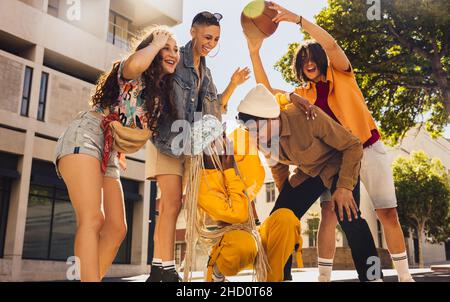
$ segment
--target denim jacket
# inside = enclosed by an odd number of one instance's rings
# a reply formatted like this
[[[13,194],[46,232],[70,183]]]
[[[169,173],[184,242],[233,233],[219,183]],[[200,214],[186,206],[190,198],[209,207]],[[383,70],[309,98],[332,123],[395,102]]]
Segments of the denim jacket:
[[[184,120],[184,125],[191,125],[194,121],[194,114],[198,105],[198,101],[202,101],[202,115],[210,114],[221,120],[222,108],[222,104],[221,95],[218,95],[217,90],[212,78],[210,70],[206,66],[205,58],[201,57],[200,67],[203,75],[203,80],[199,89],[197,89],[199,80],[197,73],[194,66],[193,57],[192,40],[180,49],[180,60],[177,66],[174,77],[173,89],[174,101],[177,107],[179,120]],[[176,129],[172,129],[172,124],[176,121],[171,118],[166,118],[158,124],[156,136],[151,140],[158,150],[167,155],[174,157],[179,157],[184,149],[180,148],[172,148],[172,142],[174,138],[179,137],[182,130],[177,125]]]

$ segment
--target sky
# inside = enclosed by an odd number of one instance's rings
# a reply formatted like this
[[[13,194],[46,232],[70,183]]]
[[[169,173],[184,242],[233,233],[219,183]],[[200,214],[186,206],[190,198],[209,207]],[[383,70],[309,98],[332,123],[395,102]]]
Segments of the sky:
[[[229,83],[232,73],[239,67],[252,67],[240,21],[240,17],[242,10],[250,0],[184,0],[183,23],[172,28],[181,47],[191,39],[189,31],[193,17],[200,11],[220,12],[224,17],[221,22],[221,36],[219,46],[211,52],[210,56],[217,54],[216,56],[206,58],[207,65],[211,70],[213,78],[219,92],[223,91]],[[303,36],[298,26],[290,23],[282,22],[274,35],[265,40],[261,52],[262,59],[271,84],[275,88],[291,91],[293,87],[285,82],[280,73],[273,68],[274,64],[286,53],[288,45],[293,42],[303,41]],[[277,3],[301,15],[309,20],[314,22],[314,16],[327,6],[327,0],[278,0]],[[235,119],[237,112],[237,107],[248,91],[256,85],[253,75],[246,83],[238,87],[229,102],[227,115],[223,117],[227,122],[227,130],[231,130],[236,126]],[[445,138],[450,138],[450,125],[444,134]]]

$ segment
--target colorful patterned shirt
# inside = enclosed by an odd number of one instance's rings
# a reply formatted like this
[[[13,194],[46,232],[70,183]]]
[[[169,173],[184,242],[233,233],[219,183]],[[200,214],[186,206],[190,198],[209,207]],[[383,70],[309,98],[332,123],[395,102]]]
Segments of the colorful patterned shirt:
[[[138,79],[128,80],[123,77],[123,71],[125,60],[122,60],[120,64],[117,76],[119,87],[118,105],[109,109],[111,112],[115,112],[119,114],[120,120],[123,125],[132,128],[138,128],[143,129],[148,128],[148,120],[146,115],[147,111],[145,104],[144,90],[145,83],[141,74]],[[98,105],[94,108],[96,112],[103,112],[102,107]]]

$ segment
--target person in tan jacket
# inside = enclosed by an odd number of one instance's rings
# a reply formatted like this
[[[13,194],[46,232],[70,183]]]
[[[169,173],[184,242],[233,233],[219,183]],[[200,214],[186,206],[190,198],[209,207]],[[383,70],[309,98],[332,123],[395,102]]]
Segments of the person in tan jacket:
[[[359,178],[360,164],[363,153],[362,145],[358,139],[343,127],[321,111],[317,111],[317,117],[313,120],[308,120],[304,111],[299,109],[293,105],[289,105],[281,112],[278,103],[270,91],[263,84],[259,84],[251,90],[238,107],[238,118],[251,135],[256,136],[259,151],[263,153],[271,166],[271,170],[277,187],[280,192],[272,212],[282,209],[289,209],[300,219],[327,188],[332,192],[332,201],[340,224],[348,240],[359,279],[363,281],[376,281],[382,278],[381,269],[375,269],[372,265],[378,255],[371,233],[366,221],[362,218],[359,209]],[[296,170],[291,174],[288,166],[296,166]]]

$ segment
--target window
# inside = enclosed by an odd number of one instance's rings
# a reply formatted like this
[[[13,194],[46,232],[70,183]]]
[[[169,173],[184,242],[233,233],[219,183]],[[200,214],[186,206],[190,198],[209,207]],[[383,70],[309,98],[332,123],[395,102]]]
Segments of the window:
[[[32,167],[32,172],[26,222],[23,255],[23,259],[31,259],[65,261],[75,252],[73,247],[76,229],[76,217],[68,195],[67,190],[63,182],[57,178],[53,164],[44,161],[34,160]],[[120,248],[113,263],[127,264],[131,262],[131,235],[132,231],[133,203],[141,198],[138,194],[139,183],[122,179],[122,183],[125,199],[125,206],[128,229],[127,235]]]
[[[116,264],[127,264],[131,263],[131,250],[132,236],[133,214],[133,209],[134,201],[128,199],[125,195],[125,207],[126,219],[128,227],[126,236],[119,249],[114,262]]]
[[[157,185],[155,181],[150,181],[150,204],[149,208],[148,235],[148,243],[147,260],[147,264],[151,264],[153,259],[154,253],[154,235],[157,218],[157,209],[156,211],[157,205],[157,189],[158,191]]]
[[[383,248],[383,234],[381,224],[379,220],[377,220],[377,228],[378,242],[378,246],[379,248]]]
[[[133,221],[134,203],[139,201],[143,198],[139,194],[139,182],[134,181],[126,179],[121,179],[124,194],[125,206],[126,219],[128,227],[126,236],[121,245],[119,249],[116,257],[114,261],[115,264],[127,264],[131,263],[132,232]]]
[[[53,186],[44,186],[31,184],[30,189],[27,214],[23,254],[23,258],[28,259],[58,260],[65,261],[69,256],[73,255],[73,245],[76,227],[75,215],[66,191],[57,188]]]
[[[108,36],[107,41],[123,49],[130,49],[130,42],[129,42],[131,38],[135,37],[135,35],[128,31],[131,23],[129,20],[124,17],[113,11],[110,11],[109,20],[109,25]]]
[[[48,0],[48,14],[49,14],[55,17],[58,17],[59,5],[59,0]]]
[[[181,263],[183,259],[183,251],[185,244],[186,243],[176,243],[175,248],[175,261],[176,265],[181,266]]]
[[[273,182],[269,183],[266,183],[266,200],[268,203],[273,202],[275,202],[275,183]]]
[[[10,195],[11,183],[10,179],[4,177],[0,177],[0,258],[3,257],[6,232],[6,228],[9,206],[9,201]]]
[[[38,109],[37,119],[41,121],[44,121],[45,116],[45,112],[47,93],[49,74],[44,72],[43,72],[41,77],[40,88],[39,100]]]
[[[317,236],[320,220],[320,219],[316,217],[314,218],[308,219],[307,222],[308,228],[306,232],[308,235],[309,243],[309,247],[316,247],[317,245]]]
[[[68,257],[74,255],[73,246],[76,229],[76,218],[64,182],[57,177],[53,164],[48,162],[33,159],[28,203],[23,252],[23,259],[30,259],[66,261]]]
[[[32,82],[33,69],[30,67],[26,66],[24,78],[23,92],[22,96],[21,111],[21,115],[24,116],[28,116],[29,105],[30,101],[31,90]]]

